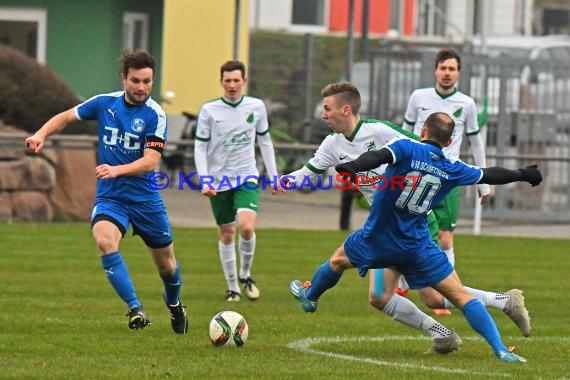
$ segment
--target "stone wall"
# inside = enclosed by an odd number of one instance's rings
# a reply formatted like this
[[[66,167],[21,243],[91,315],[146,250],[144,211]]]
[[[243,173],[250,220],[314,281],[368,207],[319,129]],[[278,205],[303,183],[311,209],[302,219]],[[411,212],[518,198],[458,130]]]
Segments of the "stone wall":
[[[39,154],[29,154],[25,148],[24,139],[30,134],[13,128],[0,125],[0,222],[24,221],[29,222],[74,221],[89,221],[93,204],[96,181],[94,171],[96,164],[96,150],[88,144],[83,143],[81,147],[69,147],[62,149],[46,148]]]

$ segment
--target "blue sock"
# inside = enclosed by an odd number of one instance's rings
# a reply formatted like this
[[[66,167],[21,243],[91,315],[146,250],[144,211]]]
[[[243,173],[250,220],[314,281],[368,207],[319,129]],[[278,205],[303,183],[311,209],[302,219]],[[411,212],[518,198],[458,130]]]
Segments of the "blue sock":
[[[179,295],[181,287],[181,281],[180,266],[177,261],[175,272],[170,276],[163,272],[159,272],[160,277],[163,281],[165,290],[164,296],[165,302],[169,305],[177,305],[179,301]]]
[[[127,267],[120,254],[118,251],[101,257],[102,266],[111,284],[116,292],[127,305],[129,309],[142,306],[136,296],[134,286],[129,275]]]
[[[377,269],[373,271],[374,279],[374,287],[373,294],[375,298],[379,298],[382,296],[383,292],[383,279],[384,269]]]
[[[484,337],[496,353],[500,351],[507,351],[507,349],[501,341],[501,337],[494,321],[480,301],[472,298],[470,301],[466,303],[462,309],[462,311],[471,327],[478,333]]]
[[[314,301],[318,300],[323,293],[327,290],[335,286],[342,276],[342,272],[338,273],[334,272],[330,266],[328,261],[319,266],[313,277],[311,281],[311,286],[306,293],[307,299]]]

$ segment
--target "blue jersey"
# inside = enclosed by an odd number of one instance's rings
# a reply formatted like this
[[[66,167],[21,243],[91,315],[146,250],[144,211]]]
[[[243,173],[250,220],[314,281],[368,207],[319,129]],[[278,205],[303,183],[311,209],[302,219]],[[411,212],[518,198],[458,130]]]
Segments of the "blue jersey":
[[[78,118],[84,120],[98,120],[98,163],[114,166],[130,163],[143,157],[146,137],[154,137],[167,141],[167,129],[166,114],[159,104],[149,97],[145,103],[138,105],[127,104],[124,98],[124,91],[98,95],[75,107],[75,113]],[[96,198],[109,198],[133,202],[156,200],[161,199],[158,191],[149,186],[148,179],[152,171],[136,176],[122,176],[111,179],[97,179]]]
[[[431,240],[426,219],[427,212],[440,202],[455,186],[475,184],[480,180],[483,174],[480,168],[468,165],[460,161],[452,160],[445,157],[441,149],[431,144],[405,139],[400,139],[385,146],[390,149],[394,158],[394,163],[388,166],[384,174],[384,178],[378,186],[379,190],[375,193],[369,217],[363,227],[363,238],[376,246],[384,247],[391,250],[408,252],[425,246],[425,242]]]

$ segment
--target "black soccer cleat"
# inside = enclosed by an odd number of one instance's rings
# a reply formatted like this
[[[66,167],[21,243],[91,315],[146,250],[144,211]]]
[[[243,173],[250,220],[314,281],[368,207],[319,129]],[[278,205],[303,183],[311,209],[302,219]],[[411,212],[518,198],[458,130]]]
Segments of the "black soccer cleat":
[[[189,325],[188,322],[188,318],[185,310],[186,306],[183,305],[179,299],[178,305],[173,306],[167,304],[171,320],[171,326],[175,333],[180,334],[187,334]]]
[[[145,313],[142,308],[142,306],[138,307],[134,307],[129,310],[127,314],[129,318],[128,327],[133,330],[144,329],[146,326],[151,324],[150,320]]]
[[[230,290],[227,290],[225,297],[225,300],[228,302],[238,302],[241,300],[241,296],[239,292],[234,291]]]

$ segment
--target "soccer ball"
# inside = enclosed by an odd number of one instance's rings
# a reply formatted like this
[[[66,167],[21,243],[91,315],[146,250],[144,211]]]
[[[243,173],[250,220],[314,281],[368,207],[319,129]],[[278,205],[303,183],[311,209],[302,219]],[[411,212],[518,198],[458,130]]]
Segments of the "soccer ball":
[[[223,311],[218,313],[211,319],[209,327],[209,333],[210,339],[213,345],[218,347],[227,346],[235,346],[240,347],[244,345],[248,336],[248,325],[244,317],[240,314],[234,311]]]

